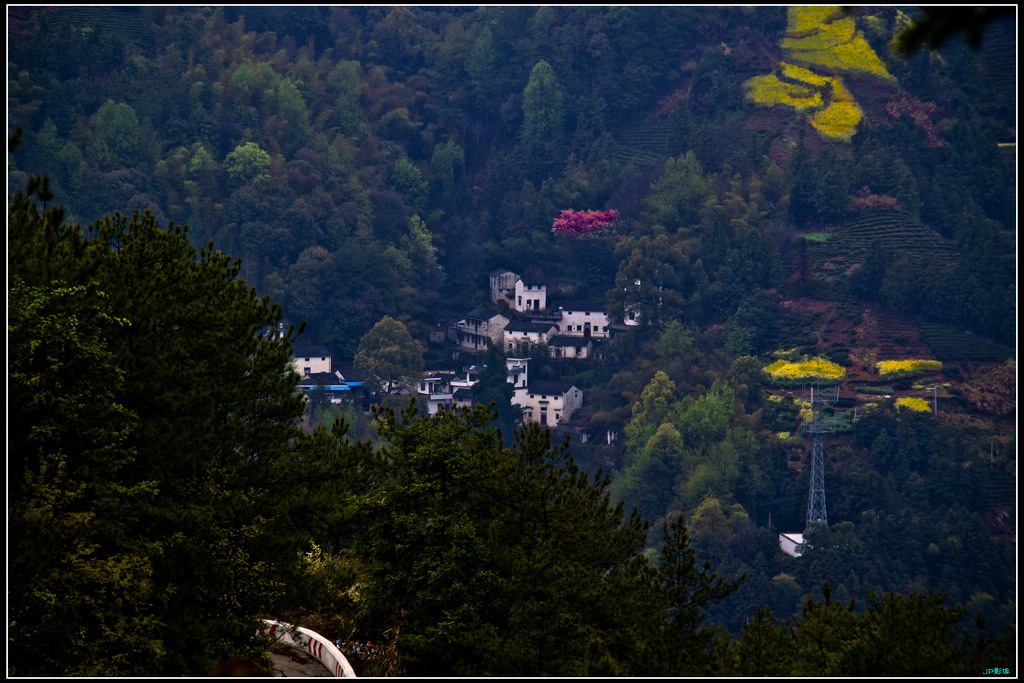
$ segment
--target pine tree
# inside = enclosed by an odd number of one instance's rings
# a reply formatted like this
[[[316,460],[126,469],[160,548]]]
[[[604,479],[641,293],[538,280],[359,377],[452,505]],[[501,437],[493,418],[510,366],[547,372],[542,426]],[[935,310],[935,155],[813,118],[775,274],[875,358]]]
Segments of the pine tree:
[[[284,591],[282,579],[290,575],[301,539],[298,514],[312,479],[329,486],[331,462],[303,439],[297,423],[305,410],[291,366],[291,341],[265,333],[276,329],[283,312],[238,280],[239,264],[211,248],[195,252],[181,226],[159,229],[151,213],[103,218],[84,231],[64,223],[62,210],[45,207],[53,198],[44,181],[32,180],[28,194],[15,195],[9,213],[11,296],[15,305],[10,334],[11,434],[9,443],[11,620],[9,630],[12,671],[27,675],[208,675],[216,661],[234,653],[259,657],[263,645],[252,636]]]

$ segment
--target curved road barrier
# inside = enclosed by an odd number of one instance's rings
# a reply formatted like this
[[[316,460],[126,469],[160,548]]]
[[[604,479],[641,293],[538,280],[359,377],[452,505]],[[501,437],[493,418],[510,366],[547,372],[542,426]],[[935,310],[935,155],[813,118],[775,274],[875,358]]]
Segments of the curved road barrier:
[[[261,635],[268,636],[276,641],[296,646],[308,652],[320,662],[337,677],[356,677],[354,670],[340,650],[331,642],[319,634],[303,627],[298,627],[288,623],[271,620],[264,620],[264,627],[261,631]]]

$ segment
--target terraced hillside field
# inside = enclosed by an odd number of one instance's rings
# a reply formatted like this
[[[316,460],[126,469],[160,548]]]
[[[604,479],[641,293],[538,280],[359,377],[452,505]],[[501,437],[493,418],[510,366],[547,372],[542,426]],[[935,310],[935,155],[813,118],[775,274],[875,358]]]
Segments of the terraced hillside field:
[[[814,242],[809,245],[809,250],[819,277],[829,280],[846,273],[854,266],[861,265],[867,260],[872,243],[877,239],[882,249],[892,252],[902,251],[915,258],[952,263],[958,258],[953,243],[921,223],[911,215],[902,210],[877,210],[863,215],[851,221],[822,241]]]

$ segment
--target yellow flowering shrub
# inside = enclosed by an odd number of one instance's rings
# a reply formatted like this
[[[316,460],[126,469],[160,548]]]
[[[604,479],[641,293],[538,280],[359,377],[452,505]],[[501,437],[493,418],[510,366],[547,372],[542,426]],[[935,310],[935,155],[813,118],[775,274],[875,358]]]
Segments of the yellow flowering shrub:
[[[845,371],[841,366],[819,357],[799,362],[792,362],[781,359],[764,368],[776,382],[791,384],[817,380],[824,380],[828,382],[841,381],[845,376]]]
[[[900,397],[895,402],[897,409],[907,409],[919,412],[931,412],[931,408],[926,400],[918,397]]]
[[[769,401],[773,403],[783,403],[785,399],[781,396],[776,394],[770,394],[767,399]]]
[[[786,431],[782,432],[778,432],[776,437],[780,440],[790,440],[792,437],[790,432]]]
[[[802,423],[810,423],[813,419],[813,408],[810,402],[795,398],[794,403],[799,410],[798,415],[799,421]]]
[[[928,370],[936,371],[942,369],[942,362],[934,360],[907,359],[905,360],[887,360],[877,362],[875,366],[880,376],[893,375],[899,375]]]

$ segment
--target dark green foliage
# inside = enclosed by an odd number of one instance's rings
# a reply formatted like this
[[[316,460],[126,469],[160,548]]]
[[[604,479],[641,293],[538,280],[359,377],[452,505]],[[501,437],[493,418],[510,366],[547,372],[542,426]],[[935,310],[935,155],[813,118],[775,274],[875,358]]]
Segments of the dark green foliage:
[[[697,565],[682,519],[674,521],[657,569],[650,567],[643,555],[646,525],[636,512],[626,517],[622,504],[614,505],[605,491],[608,479],[593,479],[578,469],[566,448],[552,446],[549,433],[533,424],[516,433],[515,443],[504,447],[483,405],[468,411],[443,411],[428,419],[410,407],[399,415],[388,409],[377,412],[378,430],[386,443],[378,453],[351,450],[348,468],[366,475],[352,493],[341,552],[362,566],[363,633],[391,644],[390,655],[374,663],[378,670],[415,675],[580,675],[606,673],[629,675],[706,670],[714,661],[709,648],[720,646],[719,637],[702,626],[703,609],[733,591],[737,582],[724,581]]]
[[[976,414],[975,363],[1007,360],[1015,344],[1015,35],[1008,16],[988,23],[976,52],[957,39],[888,65],[898,85],[845,80],[866,113],[851,143],[825,140],[802,121],[742,100],[744,79],[777,70],[785,7],[239,7],[14,7],[9,10],[9,113],[26,128],[24,144],[8,158],[12,190],[34,173],[50,173],[34,196],[50,212],[57,192],[68,212],[29,219],[21,199],[10,204],[9,263],[33,263],[36,280],[10,272],[12,359],[44,377],[42,365],[86,369],[45,387],[53,392],[12,435],[50,440],[82,468],[33,478],[30,521],[60,540],[32,555],[48,568],[34,614],[53,615],[49,596],[64,591],[71,621],[92,608],[74,600],[77,576],[104,595],[134,595],[145,608],[176,601],[146,586],[179,580],[154,558],[165,552],[191,558],[188,541],[76,541],[81,552],[48,555],[66,539],[121,538],[98,510],[120,506],[121,491],[99,481],[95,459],[133,496],[129,519],[158,517],[160,494],[185,498],[198,488],[243,514],[253,506],[227,492],[250,471],[216,489],[196,484],[191,471],[216,444],[241,432],[231,398],[191,397],[192,388],[238,376],[216,370],[224,355],[202,353],[202,339],[228,343],[207,328],[210,312],[185,316],[173,301],[205,297],[216,285],[170,266],[154,273],[126,262],[209,242],[245,258],[237,277],[271,297],[344,362],[355,357],[361,340],[385,315],[402,321],[415,344],[440,322],[482,304],[488,271],[504,266],[557,279],[558,298],[607,301],[617,323],[633,312],[641,324],[598,347],[603,359],[587,377],[588,466],[616,467],[615,490],[654,519],[683,508],[693,524],[694,548],[723,575],[749,574],[748,584],[708,608],[708,618],[739,634],[746,619],[765,603],[784,621],[827,574],[843,602],[873,586],[902,593],[934,589],[988,617],[986,653],[1012,612],[1013,564],[992,538],[1012,537],[1000,448],[1012,453],[1009,419]],[[859,373],[875,306],[906,320],[881,353],[915,343],[914,323],[952,382],[939,416],[865,415],[826,446],[832,543],[798,560],[781,557],[767,525],[798,529],[807,493],[806,440],[778,440],[770,432],[795,431],[797,415],[762,399],[757,369],[775,349],[830,357]],[[338,529],[350,515],[341,483],[310,485],[274,474],[304,494],[282,527],[311,529],[323,553],[313,598],[288,581],[282,601],[352,615],[354,594],[324,586],[351,586],[359,563],[334,565]],[[107,258],[64,231],[78,219],[147,208],[157,220],[190,224],[188,235],[140,241]],[[609,675],[641,672],[630,646],[654,632],[649,624],[589,636],[583,660],[559,670]],[[161,506],[215,551],[194,557],[220,581],[230,515]],[[551,218],[564,209],[617,209],[621,218],[605,235],[582,241],[551,234]],[[929,21],[946,11],[859,8],[855,20],[881,55],[910,15]],[[125,621],[112,617],[82,637],[97,645],[78,670],[127,672],[129,661],[109,654]],[[523,612],[521,646],[535,653],[580,633],[546,614]],[[358,491],[369,474],[353,465],[351,437],[319,432],[301,448],[321,449]],[[674,384],[670,409],[626,429],[645,387],[659,370]],[[508,386],[494,362],[494,399],[504,445],[511,448],[515,412],[506,413]],[[857,330],[848,341],[810,309],[826,298]],[[146,415],[127,402],[127,369],[116,354],[130,356],[132,378],[154,374],[154,394],[132,388]],[[154,652],[160,624],[132,616],[138,652]],[[460,630],[438,629],[401,646],[417,657]],[[535,359],[533,378],[570,379],[580,368]],[[141,218],[104,221],[105,235],[149,234]],[[163,438],[150,449],[169,461],[150,470],[135,440]],[[509,671],[515,657],[492,632],[487,651]],[[104,424],[91,441],[71,438],[61,425]],[[347,408],[346,421],[362,439],[373,435],[368,418]],[[48,241],[17,238],[17,226],[50,224]],[[211,359],[179,374],[163,366],[194,354]],[[607,607],[606,623],[637,618],[617,602]],[[12,396],[37,396],[12,368]],[[456,562],[438,552],[444,575],[460,586]],[[477,550],[472,534],[458,537],[459,559]],[[342,411],[331,406],[310,417],[325,424]],[[763,617],[756,628],[766,642],[778,634]],[[754,669],[793,673],[763,659]],[[212,405],[219,423],[197,426]],[[713,638],[725,672],[731,657]],[[166,475],[157,493],[140,485]],[[111,390],[86,402],[95,384]],[[20,582],[32,569],[11,565]],[[12,525],[11,539],[34,534]],[[540,636],[551,620],[563,631]],[[448,594],[432,605],[459,604]]]
[[[494,423],[505,443],[511,443],[522,417],[522,409],[512,402],[515,391],[514,386],[508,380],[508,372],[506,358],[500,347],[490,344],[483,358],[484,368],[478,373],[478,382],[473,385],[473,402],[487,407],[493,403],[495,415]],[[538,370],[537,366],[533,364],[533,370]]]
[[[304,408],[290,366],[290,342],[263,334],[276,329],[282,312],[238,280],[238,264],[212,249],[195,252],[181,227],[158,228],[151,214],[101,219],[84,232],[63,222],[61,209],[37,207],[53,199],[44,181],[33,180],[28,195],[16,194],[10,208],[12,322],[10,379],[11,383],[10,494],[11,670],[25,675],[205,675],[227,654],[258,655],[260,646],[253,638],[261,618],[274,609],[293,561],[295,521],[290,518],[306,477],[316,478],[318,465],[296,429]]]

